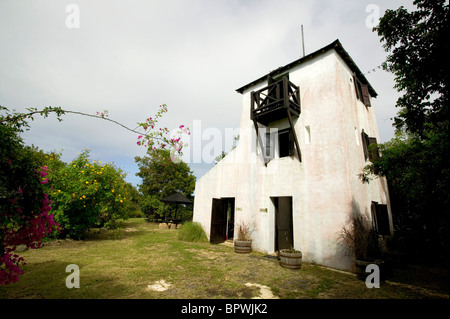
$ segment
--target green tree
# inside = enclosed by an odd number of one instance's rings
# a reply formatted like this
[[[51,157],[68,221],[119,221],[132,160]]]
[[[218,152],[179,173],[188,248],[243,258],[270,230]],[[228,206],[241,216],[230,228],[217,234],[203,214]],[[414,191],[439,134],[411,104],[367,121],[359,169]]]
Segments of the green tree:
[[[195,177],[187,164],[182,161],[176,162],[172,161],[170,151],[162,149],[149,149],[148,156],[142,157],[135,157],[135,160],[139,167],[139,171],[136,175],[142,179],[139,189],[143,195],[142,206],[142,210],[150,219],[169,217],[174,213],[173,207],[163,203],[159,200],[176,192],[181,193],[191,200],[195,185]],[[192,216],[190,210],[179,207],[178,213],[177,217],[181,217],[186,220]]]
[[[389,54],[383,68],[395,75],[395,88],[403,95],[396,101],[396,106],[399,110],[393,124],[397,130],[397,137],[380,146],[382,156],[367,168],[370,172],[387,177],[390,187],[394,219],[396,223],[396,238],[409,244],[402,246],[411,252],[424,254],[428,257],[441,258],[448,262],[448,228],[449,178],[448,91],[448,4],[443,0],[415,0],[416,10],[408,12],[403,6],[396,10],[387,10],[374,31],[378,32],[384,47]]]
[[[439,137],[424,139],[420,139],[413,135],[402,132],[398,132],[397,136],[390,141],[379,146],[382,156],[370,166],[370,170],[378,175],[386,177],[388,181],[395,229],[395,248],[400,249],[410,254],[421,254],[436,260],[436,258],[446,259],[448,242],[448,211],[447,207],[448,201],[448,173],[442,172],[446,164],[442,154],[443,144]]]
[[[396,10],[387,10],[374,30],[378,33],[385,49],[389,54],[383,68],[395,75],[395,88],[404,94],[397,100],[396,106],[400,109],[395,120],[395,126],[425,138],[427,133],[435,131],[448,130],[448,77],[449,61],[448,57],[449,47],[448,35],[449,31],[448,15],[449,7],[445,0],[415,0],[416,10],[408,12],[403,6]]]
[[[129,200],[127,203],[127,207],[128,211],[127,215],[130,217],[143,217],[143,214],[141,210],[142,196],[142,194],[138,191],[136,187],[130,183],[126,183],[125,186],[125,191],[128,196]]]

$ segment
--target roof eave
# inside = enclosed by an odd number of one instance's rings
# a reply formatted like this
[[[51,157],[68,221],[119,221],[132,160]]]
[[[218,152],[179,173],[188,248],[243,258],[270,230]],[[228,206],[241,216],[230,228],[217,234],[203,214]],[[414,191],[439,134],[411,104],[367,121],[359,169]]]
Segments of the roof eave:
[[[329,50],[334,49],[341,57],[349,67],[356,75],[359,80],[364,84],[368,85],[370,96],[375,97],[378,95],[350,56],[345,50],[339,40],[335,40],[335,41],[328,45],[312,53],[307,55],[284,66],[280,67],[257,79],[251,82],[236,90],[237,92],[242,94],[248,88],[255,85],[260,82],[266,80],[268,76],[274,76],[278,74],[282,73],[290,69],[295,66],[303,63],[319,55],[324,53]]]

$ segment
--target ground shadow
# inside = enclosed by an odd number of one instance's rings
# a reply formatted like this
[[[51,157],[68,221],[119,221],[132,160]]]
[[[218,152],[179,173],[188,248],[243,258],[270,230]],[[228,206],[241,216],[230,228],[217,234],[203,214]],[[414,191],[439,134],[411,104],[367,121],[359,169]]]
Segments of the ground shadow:
[[[75,283],[73,268],[66,271],[67,266],[74,264],[70,261],[64,262],[61,261],[52,260],[43,262],[31,262],[27,264],[22,268],[25,273],[19,276],[19,282],[0,287],[0,299],[91,299],[108,298],[108,296],[103,296],[98,293],[97,287],[107,285],[112,289],[125,292],[127,287],[118,283],[114,278],[98,273],[93,273],[87,270],[89,265],[85,264],[77,264],[79,271],[79,288],[72,287]],[[66,279],[68,284],[66,286]]]

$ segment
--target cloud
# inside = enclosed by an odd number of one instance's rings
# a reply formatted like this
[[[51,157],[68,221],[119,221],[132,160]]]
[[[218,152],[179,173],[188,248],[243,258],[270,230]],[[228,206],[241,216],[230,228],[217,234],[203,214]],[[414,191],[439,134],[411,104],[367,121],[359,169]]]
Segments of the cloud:
[[[239,128],[241,97],[235,90],[270,71],[299,58],[301,54],[300,26],[304,24],[306,53],[313,52],[338,38],[363,72],[374,68],[384,61],[385,55],[378,37],[365,25],[367,1],[297,1],[293,0],[233,1],[180,0],[160,1],[28,1],[0,2],[0,104],[22,111],[27,107],[62,106],[68,109],[91,113],[108,109],[110,117],[132,128],[139,122],[155,113],[161,104],[166,103],[170,109],[162,123],[170,128],[183,124],[190,126],[196,120],[201,120],[204,128],[215,127],[223,132],[227,128]],[[54,119],[36,120],[29,132],[24,134],[26,142],[47,150],[64,149],[64,159],[71,160],[84,148],[92,149],[92,158],[113,162],[128,169],[130,180],[137,169],[133,156],[145,154],[143,149],[136,146],[136,136],[110,123],[96,119],[67,115],[61,124]],[[395,113],[396,94],[392,76],[381,71],[366,75],[379,94],[375,104],[380,134],[384,142],[394,135],[390,119]],[[80,8],[80,29],[66,28],[66,6],[72,2]],[[403,1],[377,1],[382,13],[387,7],[397,8]],[[208,166],[195,164],[195,174],[200,177]]]

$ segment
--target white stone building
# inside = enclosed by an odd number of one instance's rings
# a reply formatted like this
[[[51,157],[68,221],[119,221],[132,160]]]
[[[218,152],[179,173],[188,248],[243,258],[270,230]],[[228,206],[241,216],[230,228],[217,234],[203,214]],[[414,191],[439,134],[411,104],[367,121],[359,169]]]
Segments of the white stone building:
[[[234,231],[242,221],[252,226],[253,249],[261,252],[272,253],[284,248],[293,247],[303,252],[303,260],[339,269],[352,269],[352,259],[345,252],[339,239],[343,226],[349,226],[351,212],[356,210],[367,216],[374,224],[380,234],[387,235],[393,232],[387,182],[382,178],[376,178],[364,184],[358,176],[364,167],[376,153],[370,151],[369,144],[376,143],[379,137],[374,111],[373,98],[378,95],[337,39],[325,47],[276,70],[238,89],[243,96],[239,143],[229,154],[196,182],[193,220],[201,223],[212,242],[222,242],[236,235]]]

